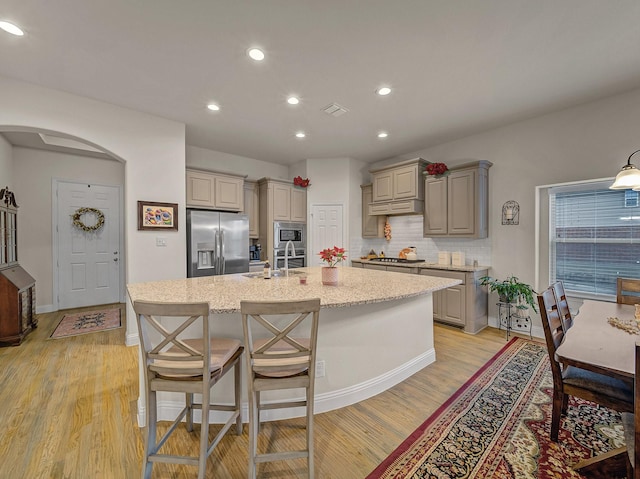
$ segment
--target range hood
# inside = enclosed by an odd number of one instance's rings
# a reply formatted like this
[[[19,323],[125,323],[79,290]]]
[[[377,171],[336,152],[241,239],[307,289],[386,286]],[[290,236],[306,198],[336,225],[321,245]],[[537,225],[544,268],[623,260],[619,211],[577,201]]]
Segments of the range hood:
[[[369,204],[368,211],[370,216],[382,216],[405,215],[423,215],[424,209],[424,203],[422,200],[412,199],[407,200],[403,200],[380,202],[374,202]]]

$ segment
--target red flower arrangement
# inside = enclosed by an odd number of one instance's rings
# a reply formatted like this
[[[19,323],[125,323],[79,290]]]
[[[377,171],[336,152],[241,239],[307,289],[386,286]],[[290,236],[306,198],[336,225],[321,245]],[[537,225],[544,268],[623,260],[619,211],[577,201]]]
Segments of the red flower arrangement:
[[[341,262],[347,258],[345,249],[335,246],[332,248],[327,248],[318,253],[323,261],[327,263],[329,267],[334,267]]]
[[[426,171],[428,175],[437,176],[446,174],[448,171],[448,167],[443,163],[429,163],[426,167]]]
[[[308,178],[304,179],[300,176],[298,176],[293,179],[294,186],[298,186],[304,188],[308,187],[310,185],[310,181]]]

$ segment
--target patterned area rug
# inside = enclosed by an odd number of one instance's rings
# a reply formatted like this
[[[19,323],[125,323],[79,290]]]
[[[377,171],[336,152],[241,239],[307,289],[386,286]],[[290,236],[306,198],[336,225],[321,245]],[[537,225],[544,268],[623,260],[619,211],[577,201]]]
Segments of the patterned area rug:
[[[120,309],[108,309],[104,310],[89,311],[65,315],[56,328],[50,337],[54,339],[72,336],[118,328],[121,326]]]
[[[579,461],[625,445],[619,413],[586,401],[570,398],[567,417],[562,420],[558,444],[549,439],[553,384],[547,351],[544,345],[515,337],[370,474],[366,479],[435,478],[439,479],[466,478],[506,478],[539,479],[582,478],[570,468]]]

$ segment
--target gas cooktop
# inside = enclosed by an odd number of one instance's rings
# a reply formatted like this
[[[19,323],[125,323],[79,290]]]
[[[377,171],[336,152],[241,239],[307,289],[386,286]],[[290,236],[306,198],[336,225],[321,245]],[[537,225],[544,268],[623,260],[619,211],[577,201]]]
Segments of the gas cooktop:
[[[373,258],[368,261],[375,262],[397,263],[414,263],[422,262],[426,261],[422,259],[410,260],[404,258],[384,257],[382,258]]]

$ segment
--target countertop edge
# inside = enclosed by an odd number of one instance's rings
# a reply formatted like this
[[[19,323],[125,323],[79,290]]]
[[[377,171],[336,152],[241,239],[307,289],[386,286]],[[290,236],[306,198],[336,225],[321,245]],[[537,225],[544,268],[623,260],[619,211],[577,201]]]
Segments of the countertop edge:
[[[362,259],[359,258],[355,259],[351,259],[351,263],[367,263],[398,267],[426,269],[433,269],[466,272],[476,272],[490,269],[490,266],[478,265],[479,266],[467,265],[463,266],[443,265],[435,263],[422,262],[406,263],[388,263],[371,261],[367,259]]]

